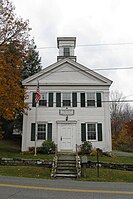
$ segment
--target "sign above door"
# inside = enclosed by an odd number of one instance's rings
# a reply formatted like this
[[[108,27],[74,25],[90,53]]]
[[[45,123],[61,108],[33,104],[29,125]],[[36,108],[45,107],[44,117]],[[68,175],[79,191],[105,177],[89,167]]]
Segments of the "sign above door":
[[[75,110],[71,109],[65,108],[67,109],[60,109],[59,111],[59,115],[70,116],[70,115],[74,115],[74,111]]]

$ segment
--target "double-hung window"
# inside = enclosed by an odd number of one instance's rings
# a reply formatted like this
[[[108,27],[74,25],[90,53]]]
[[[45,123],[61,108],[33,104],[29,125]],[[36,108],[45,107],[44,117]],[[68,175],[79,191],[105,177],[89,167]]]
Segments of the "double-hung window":
[[[71,93],[69,92],[64,92],[63,94],[62,92],[62,96],[63,108],[65,106],[66,107],[70,106],[69,107],[71,106]]]
[[[46,140],[46,124],[38,124],[38,128],[37,131],[38,129],[37,134],[37,139],[40,140]]]
[[[102,107],[102,97],[100,92],[88,92],[86,93],[80,93],[80,103],[81,107]]]
[[[94,123],[88,123],[87,126],[87,136],[88,140],[96,140],[96,124]]]
[[[37,140],[52,140],[52,123],[38,123],[37,126]],[[31,141],[35,141],[36,133],[36,125],[35,123],[31,123]]]
[[[103,138],[102,127],[102,123],[81,123],[81,141],[101,141],[103,140],[102,136]]]
[[[95,93],[93,92],[89,92],[91,93],[87,93],[87,107],[94,107],[95,105]]]
[[[41,93],[41,98],[39,102],[39,106],[47,106],[47,93]]]

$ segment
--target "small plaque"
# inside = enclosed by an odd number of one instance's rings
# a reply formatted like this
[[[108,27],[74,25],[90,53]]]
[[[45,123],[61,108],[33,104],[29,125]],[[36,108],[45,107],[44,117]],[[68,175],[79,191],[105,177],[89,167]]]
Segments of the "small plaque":
[[[59,112],[60,116],[61,115],[67,116],[74,115],[74,110],[72,109],[60,109]]]

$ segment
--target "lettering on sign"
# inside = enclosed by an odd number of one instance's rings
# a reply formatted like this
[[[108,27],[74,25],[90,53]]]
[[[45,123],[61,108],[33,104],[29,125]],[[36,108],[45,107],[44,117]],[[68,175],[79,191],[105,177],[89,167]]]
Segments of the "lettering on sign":
[[[72,109],[60,109],[59,112],[60,115],[65,115],[69,116],[70,115],[74,115],[74,110]]]

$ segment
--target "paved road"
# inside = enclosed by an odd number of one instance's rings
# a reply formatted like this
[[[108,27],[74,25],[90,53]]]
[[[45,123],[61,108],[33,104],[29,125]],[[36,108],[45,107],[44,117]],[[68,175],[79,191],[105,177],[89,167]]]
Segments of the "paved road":
[[[68,179],[64,180],[52,180],[34,179],[24,178],[10,177],[0,176],[0,199],[69,199],[122,199],[133,199],[133,184],[131,183],[117,183],[89,182],[77,181]]]
[[[133,153],[124,152],[118,151],[114,151],[111,153],[117,156],[124,156],[133,157]]]

